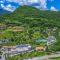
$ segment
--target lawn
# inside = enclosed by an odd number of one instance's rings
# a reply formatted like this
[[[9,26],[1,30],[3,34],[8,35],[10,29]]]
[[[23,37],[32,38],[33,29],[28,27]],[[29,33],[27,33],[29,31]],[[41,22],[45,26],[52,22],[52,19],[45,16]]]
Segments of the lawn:
[[[57,58],[53,58],[50,60],[60,60],[60,57],[55,57]]]
[[[21,60],[31,58],[35,57],[42,56],[46,54],[45,52],[38,52],[34,51],[34,52],[22,54],[11,57],[10,57],[6,60]]]

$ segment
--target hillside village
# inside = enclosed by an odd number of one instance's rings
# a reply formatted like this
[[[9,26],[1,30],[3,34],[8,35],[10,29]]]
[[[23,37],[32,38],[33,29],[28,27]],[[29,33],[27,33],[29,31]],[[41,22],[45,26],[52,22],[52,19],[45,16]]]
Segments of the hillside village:
[[[49,55],[58,51],[60,51],[60,19],[59,21],[60,17],[56,18],[54,18],[58,16],[56,15],[59,15],[60,12],[53,12],[53,13],[49,11],[41,11],[35,8],[26,6],[24,6],[19,8],[11,14],[7,14],[0,17],[0,50],[2,54],[0,56],[0,60],[19,60],[19,59],[21,60],[31,58],[40,56]]]

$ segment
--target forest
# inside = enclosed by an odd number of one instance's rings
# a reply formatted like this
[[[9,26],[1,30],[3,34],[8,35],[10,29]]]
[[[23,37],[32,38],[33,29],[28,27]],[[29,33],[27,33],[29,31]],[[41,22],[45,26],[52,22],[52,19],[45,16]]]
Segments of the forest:
[[[20,6],[22,7],[18,7],[17,10],[16,9],[13,13],[1,15],[0,18],[0,40],[5,40],[5,39],[9,41],[8,43],[2,44],[1,42],[1,45],[12,45],[27,44],[31,44],[34,49],[36,46],[41,46],[39,45],[46,46],[46,43],[40,43],[34,42],[38,39],[41,38],[46,39],[50,36],[54,36],[56,40],[56,43],[53,43],[53,44],[49,46],[49,50],[47,51],[60,51],[60,11],[56,12],[58,11],[47,11],[49,10],[46,11],[42,10],[44,11],[34,8],[35,7],[25,6]]]

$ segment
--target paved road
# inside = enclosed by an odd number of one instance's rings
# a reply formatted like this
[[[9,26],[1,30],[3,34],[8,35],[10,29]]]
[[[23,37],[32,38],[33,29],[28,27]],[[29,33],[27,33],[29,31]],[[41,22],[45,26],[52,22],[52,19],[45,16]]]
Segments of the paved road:
[[[40,57],[36,57],[31,59],[23,59],[26,60],[49,60],[49,58],[58,57],[60,57],[60,54],[56,54],[52,55],[48,55]]]
[[[2,54],[0,60],[5,60],[5,56],[3,55]]]

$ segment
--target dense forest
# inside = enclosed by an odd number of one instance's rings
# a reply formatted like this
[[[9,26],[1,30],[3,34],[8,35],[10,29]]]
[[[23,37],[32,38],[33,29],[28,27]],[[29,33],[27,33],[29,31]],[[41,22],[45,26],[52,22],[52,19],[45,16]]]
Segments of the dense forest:
[[[49,25],[49,26],[52,25],[52,26],[57,26],[60,27],[60,12],[56,12],[56,11],[42,11],[35,8],[34,7],[30,7],[30,6],[22,6],[22,7],[17,8],[17,10],[16,10],[12,13],[11,14],[5,14],[5,15],[0,16],[0,20],[7,23],[19,23],[20,24],[20,23],[23,24],[23,23],[26,23],[31,25],[34,25],[35,24],[36,26],[38,25],[39,26],[41,23],[42,25]],[[21,22],[19,23],[19,22]]]
[[[56,37],[57,42],[53,45],[56,45],[53,47],[57,48],[52,50],[56,50],[54,51],[59,50],[60,50],[60,46],[59,48],[60,44],[60,34],[59,36],[60,32],[60,12],[58,11],[59,12],[53,11],[45,11],[39,10],[33,7],[27,6],[20,6],[22,7],[18,7],[17,10],[16,9],[13,13],[9,14],[5,14],[0,16],[0,39],[7,39],[11,42],[7,43],[8,46],[9,44],[12,45],[20,44],[23,43],[21,44],[27,43],[31,44],[33,47],[37,45],[41,45],[37,43],[34,43],[34,39],[35,40],[39,38],[43,38],[45,39],[50,35],[52,35]]]

